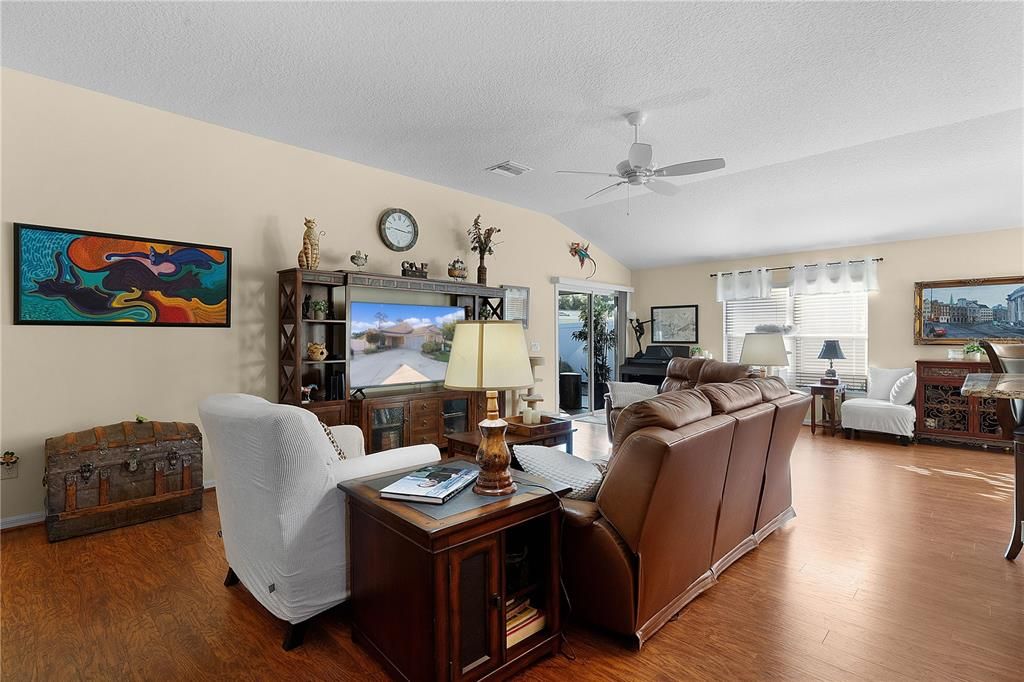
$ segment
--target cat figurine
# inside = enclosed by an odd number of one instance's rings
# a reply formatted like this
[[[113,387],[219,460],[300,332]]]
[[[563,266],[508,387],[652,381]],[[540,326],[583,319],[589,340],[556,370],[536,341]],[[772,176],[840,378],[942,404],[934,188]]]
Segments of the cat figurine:
[[[328,354],[325,344],[321,343],[315,343],[311,342],[307,344],[307,356],[310,360],[317,361],[321,361],[325,360]]]
[[[316,227],[316,219],[307,217],[304,221],[305,229],[303,236],[302,248],[298,255],[298,266],[303,269],[317,270],[319,265],[319,236],[326,234],[324,231],[317,232]]]

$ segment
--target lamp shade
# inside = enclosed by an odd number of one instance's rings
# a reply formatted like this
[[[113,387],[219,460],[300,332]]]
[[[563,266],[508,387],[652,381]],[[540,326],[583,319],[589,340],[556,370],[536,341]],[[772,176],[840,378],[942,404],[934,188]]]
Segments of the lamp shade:
[[[456,323],[444,385],[448,388],[466,390],[512,390],[531,386],[534,382],[525,336],[521,321],[466,321]]]
[[[846,359],[838,340],[825,340],[817,358],[830,360],[841,359]]]
[[[786,351],[783,336],[775,333],[746,333],[741,352],[740,363],[745,364],[765,367],[778,366],[787,366],[789,362]]]

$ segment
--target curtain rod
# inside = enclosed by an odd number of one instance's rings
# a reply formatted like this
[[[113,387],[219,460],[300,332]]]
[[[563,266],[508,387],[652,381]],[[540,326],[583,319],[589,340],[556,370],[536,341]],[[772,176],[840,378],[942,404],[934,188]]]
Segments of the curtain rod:
[[[766,271],[789,270],[795,269],[796,266],[782,266],[778,267],[765,268]],[[843,260],[836,262],[828,262],[824,264],[825,266],[842,264]],[[885,259],[879,256],[878,258],[869,259],[874,262],[881,262]],[[753,272],[753,270],[741,270],[736,274],[745,274]],[[802,267],[823,267],[819,264],[807,264]],[[854,263],[861,263],[865,262],[863,258],[858,260],[852,260],[847,262]],[[719,275],[716,273],[711,273],[710,277],[714,278]],[[725,275],[729,275],[734,273],[728,272],[722,274]]]

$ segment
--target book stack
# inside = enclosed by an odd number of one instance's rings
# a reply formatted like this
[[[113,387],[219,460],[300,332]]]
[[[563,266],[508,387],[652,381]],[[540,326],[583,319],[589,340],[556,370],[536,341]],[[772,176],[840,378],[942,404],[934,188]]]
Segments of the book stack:
[[[509,600],[506,604],[506,647],[510,648],[534,634],[543,630],[545,623],[545,613],[530,605],[529,599],[524,598]]]

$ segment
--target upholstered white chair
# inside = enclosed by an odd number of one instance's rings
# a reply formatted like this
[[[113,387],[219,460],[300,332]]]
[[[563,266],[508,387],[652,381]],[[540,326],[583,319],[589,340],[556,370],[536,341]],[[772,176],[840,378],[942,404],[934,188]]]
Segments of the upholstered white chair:
[[[217,497],[224,547],[229,569],[225,583],[228,587],[240,581],[267,610],[290,625],[283,646],[287,650],[301,644],[308,619],[344,601],[349,595],[345,498],[336,485],[342,481],[439,461],[438,447],[424,444],[365,456],[362,431],[356,426],[331,427],[331,432],[346,458],[341,460],[314,413],[293,405],[274,404],[255,396],[240,394],[216,394],[203,400],[198,408],[215,473]]]
[[[869,371],[867,397],[844,400],[841,406],[842,426],[848,437],[855,438],[859,431],[869,431],[896,435],[902,444],[909,445],[913,438],[916,421],[916,410],[912,404],[916,389],[916,375],[912,368],[896,369],[885,369],[871,367]]]

